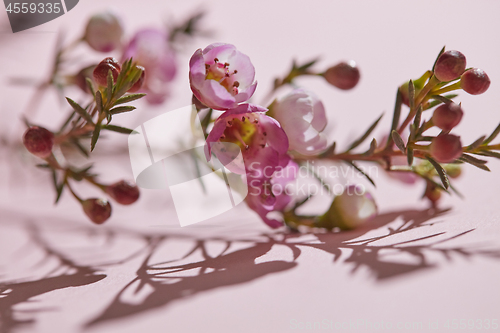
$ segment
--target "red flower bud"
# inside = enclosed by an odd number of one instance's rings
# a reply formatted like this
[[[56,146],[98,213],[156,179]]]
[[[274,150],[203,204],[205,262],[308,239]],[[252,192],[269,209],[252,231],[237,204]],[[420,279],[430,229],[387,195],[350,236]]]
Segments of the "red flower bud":
[[[101,86],[107,86],[107,80],[108,72],[111,70],[113,77],[115,83],[116,81],[121,69],[121,67],[117,60],[111,57],[107,57],[100,62],[96,67],[93,72],[94,81]]]
[[[438,59],[434,68],[434,74],[439,81],[445,82],[449,81],[454,80],[460,77],[465,70],[466,66],[466,58],[461,52],[452,50],[443,53]]]
[[[354,88],[357,84],[360,78],[360,72],[354,61],[347,62],[342,62],[326,70],[326,71],[323,75],[327,82],[336,87],[343,90],[348,90]]]
[[[457,136],[450,134],[441,134],[434,138],[430,146],[430,152],[432,156],[440,163],[450,163],[454,161],[462,155],[462,144],[459,136]]]
[[[139,78],[134,84],[128,91],[130,93],[134,93],[140,90],[145,80],[145,71],[144,67],[140,66],[137,66],[135,67],[141,70],[142,70],[141,76]]]
[[[106,187],[106,193],[117,202],[123,205],[129,205],[133,203],[139,199],[140,193],[138,187],[134,184],[128,181],[122,180]]]
[[[463,111],[461,107],[457,104],[453,103],[447,103],[442,105],[435,109],[432,119],[434,124],[441,129],[445,131],[449,131],[459,124],[463,116]]]
[[[85,213],[90,219],[93,222],[97,224],[101,224],[105,222],[111,215],[112,209],[110,203],[105,199],[99,199],[93,198],[91,199],[87,199],[82,202],[82,206]]]
[[[489,88],[490,84],[490,80],[487,74],[482,70],[478,68],[474,68],[468,70],[462,75],[460,84],[462,89],[468,93],[474,95],[482,94]]]
[[[54,134],[46,129],[41,127],[35,126],[31,126],[24,134],[23,139],[23,143],[27,150],[34,155],[43,158],[50,156],[54,142]]]

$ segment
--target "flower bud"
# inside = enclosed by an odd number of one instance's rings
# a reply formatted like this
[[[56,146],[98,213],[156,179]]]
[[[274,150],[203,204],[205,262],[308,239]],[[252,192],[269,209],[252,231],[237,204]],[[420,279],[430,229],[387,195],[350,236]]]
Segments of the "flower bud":
[[[444,163],[450,163],[454,161],[462,155],[462,144],[459,136],[457,136],[450,134],[441,134],[432,140],[430,147],[430,152],[432,156],[439,162]]]
[[[343,90],[348,90],[354,88],[357,84],[360,78],[360,72],[355,62],[351,60],[352,61],[346,62],[341,62],[334,66],[329,68],[323,75],[327,82],[336,87]]]
[[[449,131],[459,124],[463,116],[463,112],[462,107],[455,103],[446,103],[435,109],[432,117],[433,123],[439,128],[445,131]]]
[[[279,122],[288,137],[290,150],[294,150],[305,155],[314,155],[327,148],[327,140],[323,131],[327,123],[325,108],[323,104],[315,94],[299,88],[294,90],[286,96],[278,99],[273,103],[272,112],[273,117]]]
[[[93,74],[94,68],[95,70],[96,65],[92,65],[84,68],[80,70],[77,74],[72,77],[72,79],[71,83],[75,84],[76,85],[83,91],[88,94],[90,94],[90,91],[86,81],[86,77],[92,80]]]
[[[425,191],[424,196],[431,201],[432,205],[432,206],[436,206],[442,195],[442,191],[434,185],[432,184],[428,184]]]
[[[107,80],[108,72],[111,70],[113,77],[115,83],[116,81],[121,69],[120,65],[115,58],[107,57],[100,62],[95,68],[93,72],[94,81],[101,86],[107,86]]]
[[[85,213],[90,219],[93,222],[97,224],[101,224],[105,222],[111,215],[112,209],[110,203],[105,199],[92,198],[82,201],[82,207]]]
[[[134,93],[140,90],[145,80],[145,71],[144,67],[140,66],[137,66],[135,67],[141,70],[142,70],[141,76],[139,78],[134,84],[128,91],[130,93]]]
[[[490,84],[490,80],[487,74],[482,70],[478,68],[473,68],[468,70],[462,75],[460,83],[462,89],[468,93],[474,95],[482,94],[489,88]]]
[[[325,227],[329,229],[336,227],[343,229],[353,229],[365,223],[377,215],[378,208],[377,207],[374,198],[360,186],[351,185],[346,187],[343,193],[335,198],[326,214],[321,217],[318,226]]]
[[[462,170],[461,165],[457,164],[448,164],[444,166],[444,168],[449,178],[457,178],[461,176]]]
[[[27,150],[34,155],[41,158],[45,158],[51,155],[52,149],[54,142],[54,134],[46,129],[41,127],[35,126],[31,126],[24,134],[23,139],[23,143]]]
[[[442,53],[438,59],[434,68],[434,74],[437,79],[443,82],[454,80],[460,77],[465,70],[466,66],[466,58],[461,52],[453,50]]]
[[[129,205],[133,203],[138,200],[140,193],[138,187],[134,184],[124,180],[115,183],[111,185],[107,186],[105,190],[108,195],[120,204],[125,205]]]
[[[124,31],[120,20],[117,16],[110,12],[106,12],[104,13],[98,14],[91,17],[87,24],[86,30],[84,38],[85,40],[91,48],[99,52],[109,52],[117,48],[121,44],[121,40]]]

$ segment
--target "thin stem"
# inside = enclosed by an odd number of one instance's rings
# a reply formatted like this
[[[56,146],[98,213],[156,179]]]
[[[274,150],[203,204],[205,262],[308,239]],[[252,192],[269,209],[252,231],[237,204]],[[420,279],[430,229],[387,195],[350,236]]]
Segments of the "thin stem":
[[[75,199],[81,203],[84,201],[84,200],[79,197],[74,191],[70,185],[70,183],[69,183],[67,178],[65,176],[65,178],[64,182],[71,193],[75,198]]]
[[[435,90],[431,91],[432,93],[432,95],[440,95],[444,93],[456,90],[461,89],[460,81],[458,81],[454,83],[445,87]]]

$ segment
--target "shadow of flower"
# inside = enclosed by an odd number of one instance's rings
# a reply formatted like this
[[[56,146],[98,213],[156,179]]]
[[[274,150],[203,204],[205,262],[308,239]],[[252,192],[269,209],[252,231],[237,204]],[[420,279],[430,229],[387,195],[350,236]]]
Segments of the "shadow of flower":
[[[435,253],[449,261],[456,255],[465,257],[482,256],[500,259],[500,249],[490,250],[464,246],[445,246],[451,241],[473,231],[469,229],[453,235],[448,231],[436,230],[437,218],[446,214],[449,210],[404,210],[380,215],[369,224],[355,230],[343,232],[312,232],[308,234],[280,232],[271,232],[250,237],[222,236],[197,238],[187,234],[177,234],[165,231],[150,233],[119,228],[108,228],[98,229],[87,227],[63,231],[88,235],[100,234],[108,245],[122,238],[133,238],[141,244],[138,250],[122,258],[104,263],[94,262],[90,265],[80,264],[78,258],[72,259],[61,250],[56,250],[42,235],[42,231],[32,223],[25,224],[24,229],[30,236],[32,243],[44,252],[45,256],[56,258],[59,262],[59,268],[66,267],[69,271],[55,276],[45,276],[36,280],[26,281],[0,282],[0,332],[8,332],[20,325],[34,323],[36,318],[25,321],[15,319],[13,307],[17,304],[28,302],[35,296],[59,289],[75,286],[83,286],[102,280],[107,275],[97,274],[98,271],[105,271],[108,267],[122,265],[136,258],[142,258],[135,277],[121,289],[101,313],[85,324],[85,328],[150,311],[207,291],[250,282],[265,276],[287,271],[298,266],[298,259],[306,248],[331,254],[333,263],[351,266],[353,274],[362,269],[369,272],[377,283],[427,270],[439,268],[442,262],[430,259],[430,253],[435,260]],[[277,258],[271,256],[271,260],[259,260],[271,252],[274,246],[284,246],[290,249],[293,255],[292,259]],[[185,253],[176,258],[173,254],[163,254],[162,249],[173,240],[187,245]],[[413,237],[412,232],[418,229],[419,237]],[[405,260],[394,260],[395,256],[404,256]],[[101,255],[98,260],[107,256]]]

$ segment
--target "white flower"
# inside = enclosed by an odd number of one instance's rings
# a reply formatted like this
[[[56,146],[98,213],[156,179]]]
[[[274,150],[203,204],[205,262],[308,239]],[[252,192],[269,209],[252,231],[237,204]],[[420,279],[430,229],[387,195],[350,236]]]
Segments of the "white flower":
[[[281,124],[289,139],[290,149],[305,155],[313,155],[327,148],[327,141],[323,131],[327,123],[325,109],[321,101],[311,92],[306,91],[302,89],[295,89],[289,94],[275,101],[272,107],[272,114]]]

